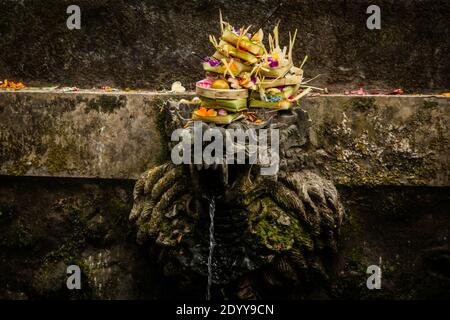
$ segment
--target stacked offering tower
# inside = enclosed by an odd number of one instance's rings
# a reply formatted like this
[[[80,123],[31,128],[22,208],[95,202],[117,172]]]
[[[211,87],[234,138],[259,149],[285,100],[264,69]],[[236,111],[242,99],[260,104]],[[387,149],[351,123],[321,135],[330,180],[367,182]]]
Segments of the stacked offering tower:
[[[293,64],[293,49],[297,32],[296,30],[293,35],[289,32],[289,46],[280,47],[278,23],[273,30],[273,33],[268,35],[268,50],[263,42],[264,34],[262,29],[257,30],[254,34],[249,33],[251,26],[247,27],[236,28],[223,20],[220,13],[220,20],[221,34],[219,40],[210,35],[209,39],[215,50],[214,55],[203,58],[202,65],[206,73],[206,78],[196,83],[196,91],[199,96],[200,106],[193,112],[192,119],[219,124],[228,124],[236,120],[244,118],[252,122],[262,122],[249,112],[249,108],[267,108],[277,110],[287,110],[293,107],[299,99],[309,93],[312,88],[302,83],[303,77],[303,66],[307,59],[307,55],[298,68]]]

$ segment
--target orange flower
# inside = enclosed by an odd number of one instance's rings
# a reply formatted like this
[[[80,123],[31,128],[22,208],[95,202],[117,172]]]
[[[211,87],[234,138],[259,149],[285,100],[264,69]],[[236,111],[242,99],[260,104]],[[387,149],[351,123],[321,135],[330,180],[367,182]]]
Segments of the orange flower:
[[[196,114],[203,117],[212,117],[217,115],[217,114],[216,110],[212,109],[208,109],[202,106],[194,112],[196,113]]]
[[[212,117],[217,115],[217,112],[213,109],[209,109],[206,114],[207,116]]]
[[[200,108],[196,110],[196,113],[200,116],[206,116],[207,110],[205,107],[201,106]]]
[[[12,81],[8,81],[6,78],[3,82],[0,82],[0,88],[5,89],[10,89],[19,90],[24,88],[26,86],[21,82],[16,83]]]
[[[244,79],[239,80],[239,84],[243,86],[247,85],[248,83],[249,85],[250,79],[242,78]]]
[[[26,86],[21,82],[15,84],[13,83],[14,86],[12,87],[17,90],[24,88]]]

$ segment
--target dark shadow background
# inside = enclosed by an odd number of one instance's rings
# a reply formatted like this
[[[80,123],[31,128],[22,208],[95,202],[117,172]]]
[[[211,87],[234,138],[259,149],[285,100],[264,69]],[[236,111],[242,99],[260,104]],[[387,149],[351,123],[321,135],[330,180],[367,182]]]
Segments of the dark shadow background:
[[[16,81],[23,81],[29,85],[61,84],[78,86],[84,88],[105,85],[146,89],[170,89],[170,84],[178,79],[191,90],[195,81],[201,79],[203,73],[199,59],[189,53],[194,51],[201,55],[213,54],[212,48],[208,41],[208,34],[219,35],[219,8],[223,12],[225,19],[237,26],[260,24],[266,14],[277,6],[279,0],[226,1],[222,0],[169,1],[81,0],[0,0],[0,76]],[[277,14],[263,27],[267,34],[280,19],[282,40],[287,41],[287,31],[299,29],[294,58],[299,61],[307,54],[310,58],[306,68],[306,77],[324,74],[315,83],[335,91],[357,87],[389,89],[402,87],[408,92],[438,92],[449,87],[450,81],[449,45],[450,31],[450,1],[424,0],[419,1],[399,0],[285,0]],[[81,7],[81,30],[69,30],[66,26],[66,8],[73,3]],[[368,30],[366,8],[373,3],[381,7],[381,30]]]

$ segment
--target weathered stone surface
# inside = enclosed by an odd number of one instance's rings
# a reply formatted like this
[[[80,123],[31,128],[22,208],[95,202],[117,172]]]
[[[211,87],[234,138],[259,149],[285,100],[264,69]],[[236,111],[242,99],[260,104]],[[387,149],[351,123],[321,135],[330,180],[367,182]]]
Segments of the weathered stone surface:
[[[278,4],[278,0],[229,1],[223,0],[168,1],[80,0],[75,2],[66,0],[0,0],[0,76],[34,84],[53,83],[73,85],[89,88],[93,85],[109,85],[157,89],[168,89],[173,81],[180,80],[189,87],[204,74],[197,58],[189,53],[194,51],[202,55],[212,54],[212,49],[207,34],[218,34],[218,12],[221,8],[225,18],[239,27],[245,24],[259,25],[264,20],[264,16]],[[280,18],[282,31],[298,29],[299,35],[294,57],[298,61],[308,53],[307,76],[323,75],[315,83],[335,89],[360,85],[382,88],[403,87],[408,90],[434,90],[447,89],[450,82],[449,46],[450,30],[448,23],[450,4],[447,0],[376,0],[349,0],[345,1],[315,0],[285,0],[276,17],[272,18],[264,28],[267,33]],[[67,7],[75,3],[80,6],[82,15],[81,30],[70,30],[66,27]],[[381,30],[367,30],[367,6],[378,4],[381,9]],[[283,42],[288,37],[283,31]]]
[[[450,224],[448,210],[450,203],[450,195],[449,188],[395,187],[382,186],[373,188],[340,188],[340,194],[345,206],[347,217],[345,225],[341,232],[341,261],[338,267],[340,271],[336,286],[336,294],[344,299],[450,299]],[[381,290],[368,290],[366,284],[368,276],[366,272],[369,265],[378,265],[382,270],[382,279]]]
[[[134,235],[128,223],[128,215],[131,208],[131,193],[133,182],[112,180],[105,181],[77,179],[20,177],[1,177],[0,185],[0,298],[9,299],[43,298],[60,299],[124,299],[153,298],[158,285],[157,270],[144,252],[140,250],[135,241]],[[82,271],[81,290],[68,290],[66,285],[68,265],[78,265]]]
[[[307,161],[319,172],[338,184],[349,185],[414,185],[447,186],[450,181],[450,99],[442,97],[392,96],[371,96],[359,97],[337,96],[322,96],[303,100],[302,106],[309,114],[312,121],[310,133],[311,141],[316,150]]]
[[[132,206],[133,181],[21,177],[0,177],[0,299],[122,299],[189,298],[204,299],[206,292],[206,278],[201,278],[201,285],[194,287],[179,287],[156,266],[156,259],[151,259],[145,247],[138,246],[128,220],[129,212]],[[450,197],[449,188],[396,187],[366,188],[340,188],[339,191],[344,202],[347,216],[341,235],[339,262],[331,280],[335,285],[332,299],[422,299],[427,298],[448,299],[450,292],[449,258],[450,252],[449,215]],[[383,271],[382,290],[368,290],[366,286],[367,275],[366,269],[371,264],[379,265]],[[72,264],[79,265],[82,271],[82,290],[68,290],[65,285],[67,280],[66,267]],[[275,291],[266,294],[279,299]]]
[[[167,98],[180,99],[182,96],[160,93],[96,93],[92,92],[66,93],[37,91],[33,92],[0,92],[0,174],[12,175],[123,178],[136,178],[145,170],[158,162],[166,151],[166,144],[158,129],[159,109]],[[328,95],[303,99],[300,107],[307,111],[312,121],[310,133],[312,147],[316,150],[307,153],[305,165],[319,172],[336,183],[346,185],[415,185],[446,186],[449,182],[450,99],[440,96],[370,96],[366,97]]]
[[[55,176],[118,178],[135,178],[144,170],[157,162],[164,148],[161,144],[157,120],[160,104],[169,96],[162,94],[136,94],[52,93],[42,92],[0,93],[0,174],[12,175]]]

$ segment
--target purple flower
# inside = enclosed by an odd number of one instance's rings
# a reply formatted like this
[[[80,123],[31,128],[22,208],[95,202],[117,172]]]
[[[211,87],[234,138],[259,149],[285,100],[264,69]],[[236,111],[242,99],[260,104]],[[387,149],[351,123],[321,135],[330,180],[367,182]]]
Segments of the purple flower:
[[[272,58],[272,57],[269,56],[267,59],[269,63],[269,66],[272,68],[278,67],[279,64],[277,60]]]
[[[237,28],[233,27],[232,30],[232,32],[239,36],[241,34],[241,30]],[[246,34],[247,38],[249,38],[250,39],[252,35],[249,33]]]
[[[205,57],[204,60],[207,64],[208,62],[211,67],[215,67],[221,64],[221,62],[213,58],[209,57]]]

